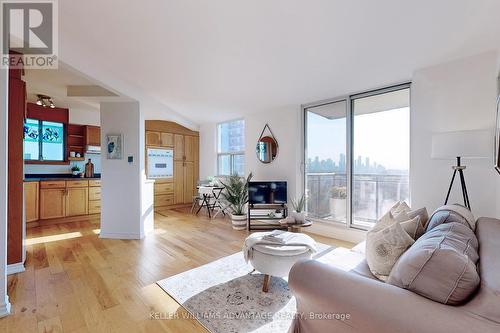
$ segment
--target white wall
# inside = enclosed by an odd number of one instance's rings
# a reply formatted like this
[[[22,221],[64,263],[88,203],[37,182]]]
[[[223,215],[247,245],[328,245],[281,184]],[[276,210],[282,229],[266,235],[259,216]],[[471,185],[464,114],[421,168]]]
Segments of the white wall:
[[[288,187],[288,197],[289,201],[296,197],[301,187],[300,173],[301,157],[301,143],[300,106],[295,109],[285,110],[250,115],[245,117],[245,137],[246,141],[245,160],[246,173],[252,172],[254,176],[252,180],[261,181],[282,180],[287,181]],[[257,159],[256,152],[256,145],[260,135],[266,123],[269,125],[278,143],[279,148],[277,157],[271,164],[263,164]]]
[[[493,129],[495,120],[495,104],[497,89],[497,80],[498,68],[496,51],[482,54],[419,70],[414,73],[412,82],[411,101],[411,175],[410,183],[412,205],[416,207],[425,206],[431,211],[441,205],[444,201],[452,173],[453,161],[431,160],[431,138],[433,132],[480,129]],[[472,208],[474,216],[498,216],[498,194],[499,176],[493,168],[493,158],[482,160],[462,161],[466,165],[465,176]],[[451,202],[464,203],[459,194],[460,186],[456,182]]]
[[[103,152],[102,161],[102,177],[101,238],[139,239],[143,237],[143,215],[145,211],[142,206],[142,191],[145,178],[144,161],[144,119],[140,110],[138,102],[102,102],[101,107],[101,147]],[[106,158],[106,138],[107,134],[123,134],[123,158],[119,160],[111,160]],[[127,161],[127,156],[132,156],[134,160],[132,164]]]
[[[76,108],[69,108],[69,122],[73,124],[84,125],[89,125],[100,126],[100,114],[99,110]]]
[[[215,123],[207,123],[201,125],[199,129],[200,143],[200,164],[199,170],[200,181],[217,175],[217,140],[216,136],[217,124]]]
[[[7,147],[8,101],[8,72],[4,69],[0,69],[0,318],[10,313],[10,305],[7,294],[7,280],[6,276],[7,262],[7,165]]]

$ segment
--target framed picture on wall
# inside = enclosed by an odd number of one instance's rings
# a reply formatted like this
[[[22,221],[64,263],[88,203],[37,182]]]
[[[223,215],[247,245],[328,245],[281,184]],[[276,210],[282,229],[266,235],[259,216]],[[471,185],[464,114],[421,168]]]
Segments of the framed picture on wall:
[[[122,159],[122,153],[123,149],[122,144],[122,135],[120,134],[110,134],[106,136],[107,158],[110,159]]]

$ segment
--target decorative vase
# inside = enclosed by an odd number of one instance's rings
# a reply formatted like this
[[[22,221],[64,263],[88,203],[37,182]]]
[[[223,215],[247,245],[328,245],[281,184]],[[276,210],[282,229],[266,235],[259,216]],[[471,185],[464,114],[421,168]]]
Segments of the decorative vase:
[[[231,214],[232,225],[233,229],[238,230],[245,230],[247,226],[247,216],[245,215],[237,215]]]
[[[340,198],[331,198],[330,201],[330,213],[333,219],[338,220],[340,220],[345,219],[347,210],[346,199]]]
[[[294,218],[296,224],[303,224],[305,221],[305,212],[299,212],[293,211],[289,213],[292,218]]]

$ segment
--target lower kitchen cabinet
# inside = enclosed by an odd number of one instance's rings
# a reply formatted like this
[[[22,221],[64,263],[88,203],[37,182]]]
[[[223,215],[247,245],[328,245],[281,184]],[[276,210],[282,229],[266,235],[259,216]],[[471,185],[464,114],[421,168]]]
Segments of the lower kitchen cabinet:
[[[65,217],[66,213],[66,188],[42,188],[40,191],[40,219],[47,219],[60,218]]]
[[[26,222],[33,222],[39,220],[55,219],[67,217],[82,216],[90,214],[99,214],[101,203],[100,199],[101,187],[100,180],[70,180],[66,181],[62,180],[54,181],[25,182],[24,186],[25,196],[25,206]]]
[[[80,187],[70,188],[68,187],[66,191],[66,216],[72,216],[87,215],[88,211],[89,201],[88,202],[89,195],[89,191],[88,187]]]
[[[25,182],[24,185],[24,189],[25,205],[26,209],[25,214],[27,223],[39,220],[39,182]]]

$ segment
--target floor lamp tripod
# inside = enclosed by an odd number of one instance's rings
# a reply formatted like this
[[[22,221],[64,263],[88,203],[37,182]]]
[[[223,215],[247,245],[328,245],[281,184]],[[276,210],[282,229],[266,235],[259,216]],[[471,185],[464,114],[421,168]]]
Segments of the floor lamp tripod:
[[[460,180],[464,204],[470,211],[471,209],[468,194],[463,171],[467,168],[466,167],[461,165],[461,157],[456,157],[457,161],[457,165],[452,167],[454,171],[453,174],[444,204],[448,204],[448,202],[455,178],[458,172]]]
[[[432,151],[431,158],[443,160],[456,160],[456,165],[452,166],[453,173],[446,196],[445,205],[449,202],[456,177],[459,178],[464,205],[470,210],[471,208],[469,197],[464,175],[464,171],[467,167],[461,164],[463,159],[481,159],[488,158],[491,154],[493,150],[492,145],[493,142],[491,133],[487,130],[466,130],[468,131],[447,132],[435,133],[432,137]]]

